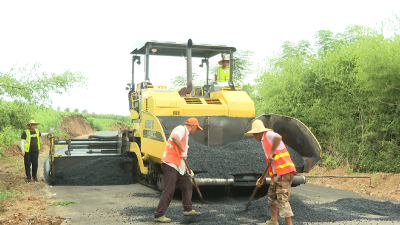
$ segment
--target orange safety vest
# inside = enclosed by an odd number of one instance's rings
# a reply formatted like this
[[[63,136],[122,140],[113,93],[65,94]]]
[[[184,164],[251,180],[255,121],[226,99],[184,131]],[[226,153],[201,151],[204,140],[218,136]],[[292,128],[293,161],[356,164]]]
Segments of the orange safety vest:
[[[286,146],[282,149],[276,149],[275,152],[275,159],[273,162],[275,166],[276,174],[279,176],[287,174],[292,172],[296,173],[297,171],[288,151],[286,147]],[[266,135],[266,134],[272,130],[265,132],[264,131],[263,139],[263,143],[266,161],[268,164],[268,156],[271,150],[272,146],[272,145],[269,141]],[[269,173],[272,180],[273,174],[272,165],[269,168]],[[282,142],[284,145],[283,141]]]
[[[181,152],[182,152],[179,148],[173,141],[171,138],[171,136],[173,133],[173,131],[172,131],[169,137],[165,148],[164,151],[163,158],[162,156],[161,162],[164,162],[171,163],[175,165],[181,166]],[[186,148],[187,130],[185,127],[185,133],[182,139],[180,140],[184,150]],[[176,129],[175,127],[174,131]]]

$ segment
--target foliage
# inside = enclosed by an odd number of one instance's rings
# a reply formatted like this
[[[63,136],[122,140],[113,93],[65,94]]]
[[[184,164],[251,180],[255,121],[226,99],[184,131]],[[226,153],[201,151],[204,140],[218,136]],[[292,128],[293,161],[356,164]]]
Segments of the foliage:
[[[18,191],[14,190],[11,188],[7,190],[7,188],[3,186],[0,186],[0,201],[4,199],[10,198],[16,196],[22,195],[24,194]]]
[[[110,114],[99,114],[91,113],[93,114],[70,112],[60,112],[51,108],[19,102],[11,102],[0,100],[0,112],[2,116],[0,119],[0,159],[4,153],[5,146],[10,146],[19,140],[26,124],[31,119],[33,119],[41,124],[36,127],[40,132],[45,133],[49,132],[50,128],[56,128],[56,136],[62,139],[66,139],[68,135],[63,133],[57,129],[61,124],[63,116],[73,115],[77,116],[81,116],[87,119],[91,117],[93,122],[92,126],[99,131],[110,129],[114,129],[113,124],[120,123],[129,126],[131,125],[130,116],[122,116]]]
[[[89,114],[85,114],[81,113],[83,114],[77,114],[75,115],[79,115],[86,119],[91,118],[108,120],[112,120],[116,122],[118,122],[122,124],[130,126],[131,124],[131,117],[129,116],[125,116],[110,114],[97,114],[93,113]],[[65,113],[62,115],[66,115]]]
[[[236,84],[242,84],[246,78],[248,74],[252,72],[251,68],[253,64],[251,59],[250,58],[254,53],[248,50],[238,50],[233,54],[234,56],[233,66],[234,68],[233,72],[234,76],[233,78]],[[214,77],[215,73],[220,66],[219,64],[215,64],[210,66],[210,71],[211,77]]]
[[[286,42],[282,45],[281,53],[276,56],[266,60],[266,66],[259,71],[256,82],[255,91],[250,88],[250,96],[254,99],[257,114],[267,112],[294,117],[305,123],[315,135],[319,141],[323,150],[323,164],[330,167],[345,165],[351,170],[366,172],[400,172],[400,132],[398,128],[400,124],[400,36],[396,34],[390,38],[384,37],[380,30],[358,26],[351,26],[346,28],[345,32],[334,35],[331,31],[324,30],[316,32],[316,51],[305,41],[301,41],[297,44]]]
[[[49,205],[54,206],[66,206],[71,205],[78,204],[78,202],[72,201],[57,201]]]
[[[39,72],[40,64],[35,64],[32,68],[28,68],[28,66],[23,66],[18,69],[14,67],[9,70],[11,71],[4,72],[0,72],[0,99],[15,100],[15,101],[48,106],[51,104],[50,93],[62,94],[69,91],[70,88],[83,85],[87,79],[80,74],[80,72],[72,72],[67,70],[59,74],[53,73],[49,74],[45,72]]]
[[[250,58],[253,54],[253,52],[246,50],[239,50],[234,53],[234,79],[235,83],[239,84],[243,83],[248,74],[252,72],[251,70],[252,62]],[[185,70],[185,73],[181,75],[175,77],[170,80],[174,89],[179,89],[187,85],[187,74]],[[193,68],[192,77],[193,87],[198,86],[202,86],[206,84],[206,80],[205,76],[201,76],[195,73]],[[209,73],[209,82],[214,80],[215,72],[220,65],[216,64],[210,66]]]
[[[183,74],[170,79],[172,86],[172,88],[179,90],[180,89],[187,86],[187,73],[186,69],[184,74]],[[205,78],[203,81],[200,76],[194,72],[194,69],[192,69],[192,87],[199,86],[205,83]]]

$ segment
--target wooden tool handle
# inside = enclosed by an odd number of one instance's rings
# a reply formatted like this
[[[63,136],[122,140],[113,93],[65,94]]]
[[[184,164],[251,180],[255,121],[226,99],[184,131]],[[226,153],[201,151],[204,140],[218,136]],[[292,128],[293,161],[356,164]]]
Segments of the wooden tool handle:
[[[252,200],[256,194],[259,188],[259,187],[256,186],[251,196],[250,197],[250,198],[246,207],[246,211],[247,211],[249,207]],[[268,170],[271,164],[271,160],[267,165],[267,166],[264,171],[261,177],[260,178],[261,180],[265,180],[266,176],[268,172]]]
[[[194,184],[201,199],[203,200],[203,197],[200,191],[194,178],[194,176],[192,179]],[[191,170],[188,163],[186,159],[184,159],[184,161],[186,165],[186,167],[187,167],[190,172]]]

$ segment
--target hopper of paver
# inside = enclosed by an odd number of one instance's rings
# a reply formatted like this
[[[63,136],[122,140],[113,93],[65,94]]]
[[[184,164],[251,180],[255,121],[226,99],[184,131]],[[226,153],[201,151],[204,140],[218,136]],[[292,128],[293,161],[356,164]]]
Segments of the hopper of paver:
[[[298,173],[309,172],[321,159],[320,155],[321,151],[319,144],[312,133],[303,123],[296,119],[284,116],[272,114],[265,114],[253,119],[248,124],[244,125],[247,128],[237,127],[241,133],[241,138],[221,146],[206,146],[194,139],[189,139],[189,143],[190,149],[188,155],[188,159],[197,178],[197,184],[200,186],[207,186],[211,187],[218,186],[254,186],[256,181],[261,175],[265,168],[266,163],[262,144],[252,137],[242,135],[251,129],[252,122],[256,119],[263,121],[265,127],[270,128],[281,135]],[[297,186],[306,182],[306,178],[303,176],[296,175],[291,186]],[[266,184],[270,184],[270,178],[267,176]],[[229,140],[234,140],[235,136]],[[168,136],[169,132],[165,134]]]
[[[261,120],[267,128],[273,129],[275,132],[280,134],[285,145],[289,147],[297,153],[291,154],[291,156],[293,161],[298,161],[296,168],[298,173],[309,172],[318,164],[321,159],[321,148],[317,140],[309,129],[300,121],[294,118],[273,114],[264,114],[256,118]]]

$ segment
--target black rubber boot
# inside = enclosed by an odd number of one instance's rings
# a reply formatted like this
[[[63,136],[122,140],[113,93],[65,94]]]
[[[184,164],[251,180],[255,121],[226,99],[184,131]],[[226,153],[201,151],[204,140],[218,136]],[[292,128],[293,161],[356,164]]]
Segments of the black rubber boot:
[[[28,176],[25,181],[27,182],[25,183],[29,183],[31,181],[31,177],[29,176]]]
[[[34,181],[38,182],[38,178],[37,177],[33,177]]]

